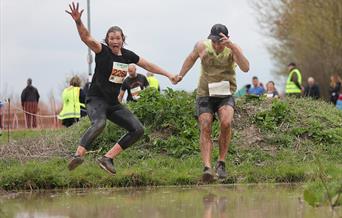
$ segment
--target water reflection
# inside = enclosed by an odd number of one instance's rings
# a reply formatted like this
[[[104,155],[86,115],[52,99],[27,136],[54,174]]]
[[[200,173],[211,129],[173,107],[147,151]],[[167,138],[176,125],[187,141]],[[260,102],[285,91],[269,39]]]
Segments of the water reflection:
[[[132,189],[109,189],[84,191],[80,190],[68,190],[63,192],[25,193],[15,194],[11,196],[8,195],[0,197],[0,217],[66,217],[79,218],[106,217],[169,218],[195,217],[212,218],[232,218],[237,217],[241,218],[248,217],[258,218],[269,217],[277,217],[281,218],[294,217],[302,218],[323,217],[341,217],[331,213],[328,208],[312,208],[300,199],[302,191],[300,187],[287,187],[272,185],[260,185],[256,186],[209,186],[178,188],[154,188]]]
[[[225,196],[218,197],[217,195],[211,193],[209,194],[204,196],[203,198],[204,210],[203,214],[203,218],[211,218],[215,217],[224,218],[229,217],[227,213],[227,208],[228,198]]]

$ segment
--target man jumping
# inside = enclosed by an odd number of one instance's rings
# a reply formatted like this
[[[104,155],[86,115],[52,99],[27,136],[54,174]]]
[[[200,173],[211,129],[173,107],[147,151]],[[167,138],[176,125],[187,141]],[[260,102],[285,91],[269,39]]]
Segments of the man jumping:
[[[231,138],[231,123],[233,118],[235,102],[233,96],[236,89],[236,77],[235,68],[237,64],[242,71],[249,72],[249,63],[239,47],[229,39],[228,31],[227,27],[221,24],[215,24],[212,28],[207,40],[198,41],[193,50],[185,60],[176,81],[180,81],[192,67],[199,57],[201,60],[201,73],[197,89],[196,106],[196,115],[199,123],[200,131],[200,140],[201,154],[204,165],[202,178],[204,182],[211,182],[214,178],[211,167],[211,155],[213,144],[211,137],[212,124],[215,113],[217,112],[220,124],[219,149],[219,157],[215,167],[216,174],[220,180],[227,177],[225,166],[225,160]]]

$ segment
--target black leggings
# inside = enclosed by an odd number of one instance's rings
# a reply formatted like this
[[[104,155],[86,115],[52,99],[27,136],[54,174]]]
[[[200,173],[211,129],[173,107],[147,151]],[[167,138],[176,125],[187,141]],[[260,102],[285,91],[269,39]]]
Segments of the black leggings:
[[[106,123],[106,119],[108,119],[114,123],[128,131],[118,142],[122,149],[125,149],[136,142],[143,135],[144,131],[143,126],[133,113],[129,111],[126,107],[120,104],[113,106],[108,104],[101,98],[92,97],[87,100],[87,109],[88,115],[91,121],[91,125],[84,134],[81,139],[80,145],[87,150],[91,150],[91,144],[98,135],[102,132],[105,127]]]

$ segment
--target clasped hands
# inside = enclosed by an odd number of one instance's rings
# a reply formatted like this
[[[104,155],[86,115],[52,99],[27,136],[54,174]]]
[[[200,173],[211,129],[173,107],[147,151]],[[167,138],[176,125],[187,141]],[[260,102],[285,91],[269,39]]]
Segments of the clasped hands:
[[[175,85],[179,83],[183,78],[183,77],[178,74],[177,75],[173,75],[169,78],[173,85]]]

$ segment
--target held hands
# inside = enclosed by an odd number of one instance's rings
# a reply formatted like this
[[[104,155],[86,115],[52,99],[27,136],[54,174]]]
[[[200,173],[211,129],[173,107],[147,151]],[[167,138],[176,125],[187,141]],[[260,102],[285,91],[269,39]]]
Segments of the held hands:
[[[65,10],[66,13],[70,14],[72,18],[73,18],[76,23],[81,21],[81,17],[84,10],[83,8],[80,12],[79,9],[79,4],[78,2],[75,6],[75,4],[73,1],[72,4],[69,4],[70,11]]]
[[[173,85],[179,84],[177,83],[181,81],[183,77],[179,75],[173,75],[173,76],[169,78]]]

